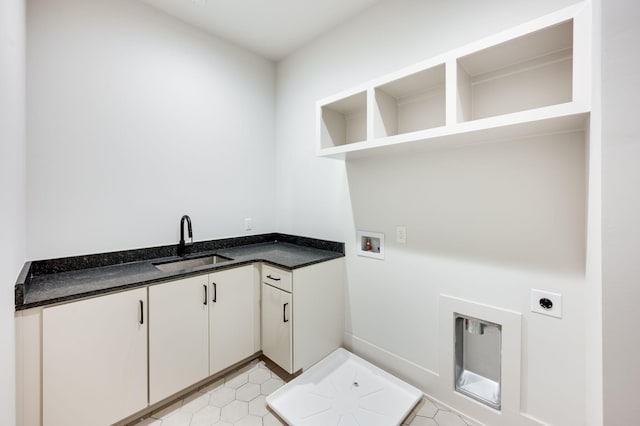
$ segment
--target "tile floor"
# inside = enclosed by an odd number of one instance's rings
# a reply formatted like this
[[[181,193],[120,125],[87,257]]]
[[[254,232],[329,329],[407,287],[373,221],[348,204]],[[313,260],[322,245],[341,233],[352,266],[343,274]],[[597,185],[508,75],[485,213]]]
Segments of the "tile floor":
[[[244,367],[231,373],[226,377],[209,385],[161,410],[152,413],[149,418],[131,424],[137,426],[286,426],[266,408],[265,397],[285,383],[261,361],[256,360]],[[419,426],[468,426],[467,422],[454,413],[424,398],[402,424],[404,425]]]
[[[453,412],[439,404],[433,402],[425,397],[418,404],[401,425],[420,426],[473,426],[472,424]]]

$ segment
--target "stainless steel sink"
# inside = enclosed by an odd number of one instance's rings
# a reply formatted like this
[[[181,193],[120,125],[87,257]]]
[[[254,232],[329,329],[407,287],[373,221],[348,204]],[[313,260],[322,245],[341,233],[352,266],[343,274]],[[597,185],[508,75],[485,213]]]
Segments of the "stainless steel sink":
[[[154,263],[153,265],[158,269],[164,272],[174,272],[207,265],[213,265],[223,263],[233,260],[232,259],[217,255],[210,255],[210,256],[188,259],[162,263]]]

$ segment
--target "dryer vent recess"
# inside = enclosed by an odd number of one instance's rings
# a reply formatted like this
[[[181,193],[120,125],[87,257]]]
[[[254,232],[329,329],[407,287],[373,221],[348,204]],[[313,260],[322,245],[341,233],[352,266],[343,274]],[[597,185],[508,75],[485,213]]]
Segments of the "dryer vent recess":
[[[491,322],[455,313],[455,390],[484,404],[497,410],[501,410],[501,359],[502,337],[502,326]]]

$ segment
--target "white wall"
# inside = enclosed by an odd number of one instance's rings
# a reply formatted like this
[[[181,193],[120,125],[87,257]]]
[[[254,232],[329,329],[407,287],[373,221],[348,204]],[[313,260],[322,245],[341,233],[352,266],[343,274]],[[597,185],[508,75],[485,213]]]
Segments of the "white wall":
[[[586,377],[585,398],[586,411],[585,424],[589,426],[598,426],[603,425],[603,333],[602,322],[603,318],[602,307],[602,187],[601,86],[601,0],[595,0],[593,4],[593,40],[592,52],[593,56],[592,107],[588,145],[588,200],[586,270],[585,295],[585,363]]]
[[[0,3],[0,225],[0,404],[0,425],[15,425],[15,355],[14,296],[13,292],[15,280],[25,259],[25,190],[25,82],[24,69],[25,23],[25,0],[5,0]]]
[[[640,294],[640,227],[638,221],[640,217],[640,193],[637,186],[640,181],[640,124],[637,116],[640,109],[638,90],[640,86],[640,53],[637,47],[640,34],[636,19],[640,16],[640,3],[631,1],[602,1],[602,238],[603,343],[604,395],[604,425],[616,425],[637,424],[640,417],[640,406],[637,401],[640,370],[637,365],[640,348],[640,333],[632,326],[637,317]]]
[[[388,0],[334,30],[277,64],[278,231],[346,240],[348,253],[347,341],[354,349],[422,387],[426,393],[451,404],[450,384],[438,379],[442,366],[439,360],[437,311],[439,294],[447,294],[523,313],[521,415],[517,418],[497,418],[481,408],[466,412],[489,424],[522,424],[585,425],[585,299],[586,159],[584,135],[576,134],[457,149],[416,156],[398,156],[343,162],[315,157],[315,102],[319,99],[575,2],[571,1],[503,2]],[[560,320],[529,313],[529,292],[532,287],[563,293],[564,318]],[[383,232],[387,235],[387,257],[383,262],[354,256],[355,229]],[[407,245],[394,244],[395,225],[407,225]]]
[[[33,0],[28,3],[27,88],[28,151],[28,258],[35,259],[176,243],[179,237],[179,220],[183,213],[192,216],[195,241],[244,234],[244,217],[253,217],[254,233],[270,232],[275,228],[274,125],[275,66],[265,59],[203,33],[137,0]]]

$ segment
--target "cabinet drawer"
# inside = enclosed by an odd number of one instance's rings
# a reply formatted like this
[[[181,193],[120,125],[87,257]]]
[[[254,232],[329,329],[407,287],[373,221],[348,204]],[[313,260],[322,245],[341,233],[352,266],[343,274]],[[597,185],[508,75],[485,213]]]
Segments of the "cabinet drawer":
[[[292,276],[291,272],[287,271],[267,265],[263,264],[262,267],[262,282],[288,292],[292,292]]]

